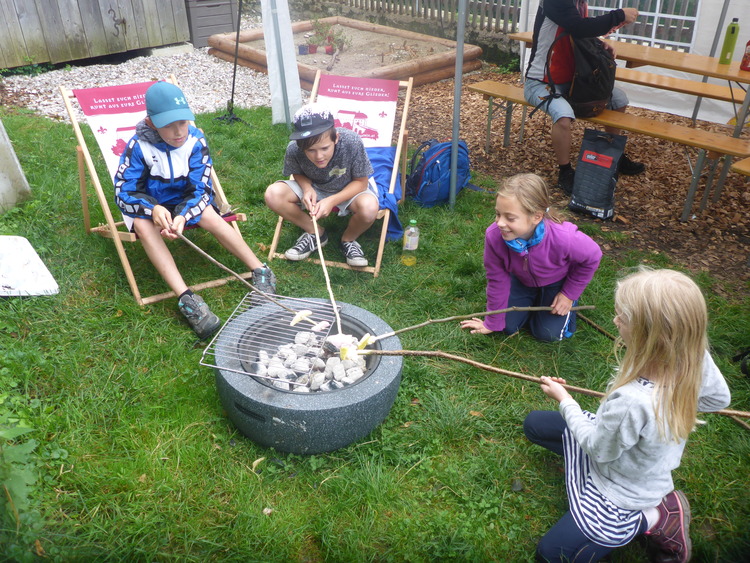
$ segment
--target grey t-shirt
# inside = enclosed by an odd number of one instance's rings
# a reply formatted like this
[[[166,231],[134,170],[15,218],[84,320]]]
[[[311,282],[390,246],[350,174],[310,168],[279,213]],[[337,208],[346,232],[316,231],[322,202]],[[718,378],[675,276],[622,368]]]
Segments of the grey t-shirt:
[[[287,147],[285,155],[283,173],[285,175],[301,174],[310,179],[317,191],[329,194],[337,193],[344,189],[354,178],[368,177],[373,174],[373,169],[367,155],[363,144],[358,134],[348,129],[340,127],[336,129],[339,136],[332,159],[325,168],[319,168],[310,161],[302,150],[298,148],[296,141],[290,141]]]

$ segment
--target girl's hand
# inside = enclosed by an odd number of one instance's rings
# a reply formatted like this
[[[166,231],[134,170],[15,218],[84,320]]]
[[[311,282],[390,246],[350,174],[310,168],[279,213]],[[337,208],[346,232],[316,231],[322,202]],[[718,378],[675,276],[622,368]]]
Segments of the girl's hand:
[[[542,376],[540,379],[541,388],[544,393],[551,398],[557,401],[558,403],[571,396],[563,386],[566,382],[564,378]]]
[[[573,303],[573,301],[568,298],[562,293],[560,291],[555,297],[552,303],[551,302],[552,313],[557,315],[564,316],[569,313]]]
[[[477,333],[482,334],[489,334],[494,331],[492,331],[486,328],[482,320],[478,318],[473,318],[469,320],[464,320],[460,322],[460,327],[463,329],[468,329],[473,334]]]

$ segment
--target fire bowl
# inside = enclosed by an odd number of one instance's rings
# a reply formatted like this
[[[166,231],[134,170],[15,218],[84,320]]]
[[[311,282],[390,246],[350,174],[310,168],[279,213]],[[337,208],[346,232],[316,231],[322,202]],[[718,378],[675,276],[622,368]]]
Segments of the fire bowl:
[[[346,446],[366,436],[386,418],[395,400],[400,383],[403,360],[401,356],[369,356],[365,376],[352,385],[322,393],[300,393],[278,389],[265,380],[243,372],[243,366],[238,354],[216,355],[215,362],[216,385],[221,402],[230,419],[245,436],[260,445],[291,453],[302,454],[314,454],[332,451]],[[278,308],[271,302],[245,311],[228,322],[237,325],[221,332],[217,338],[216,349],[238,349],[246,345],[243,341],[266,330],[273,331],[273,327],[267,327],[269,319]],[[343,333],[361,338],[366,333],[376,336],[391,332],[392,328],[376,315],[359,307],[345,303],[339,303]],[[395,335],[378,341],[372,348],[382,350],[397,350],[401,348],[400,340]],[[281,299],[281,303],[292,306],[294,302]],[[322,303],[326,300],[311,299]]]

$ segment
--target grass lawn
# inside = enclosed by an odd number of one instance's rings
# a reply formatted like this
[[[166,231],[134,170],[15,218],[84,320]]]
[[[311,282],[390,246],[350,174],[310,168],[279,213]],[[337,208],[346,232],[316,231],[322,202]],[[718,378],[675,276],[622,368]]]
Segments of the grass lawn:
[[[211,369],[199,365],[202,350],[171,300],[140,308],[133,300],[111,241],[83,233],[73,131],[71,125],[0,107],[0,115],[33,190],[30,201],[0,216],[0,233],[28,238],[60,285],[58,296],[0,299],[0,479],[7,490],[0,497],[0,560],[280,561],[533,561],[535,542],[567,509],[561,460],[524,439],[521,424],[528,410],[555,407],[534,384],[436,358],[406,358],[400,390],[388,418],[367,438],[335,452],[311,456],[290,455],[255,445],[238,432],[222,410]],[[463,190],[453,208],[422,209],[407,201],[399,212],[402,220],[416,219],[422,231],[416,267],[401,266],[399,243],[387,244],[380,277],[337,269],[330,272],[336,299],[368,309],[397,329],[426,320],[484,311],[483,232],[494,216],[492,194]],[[750,433],[727,417],[708,414],[687,445],[682,466],[674,472],[676,486],[685,491],[693,506],[694,561],[740,561],[750,552]],[[612,342],[582,321],[573,340],[552,344],[538,343],[527,334],[485,337],[463,333],[455,322],[433,325],[400,335],[404,349],[441,350],[528,375],[562,375],[572,384],[603,391],[613,367]],[[216,114],[198,116],[228,198],[250,217],[242,233],[259,256],[266,256],[276,218],[263,204],[263,190],[280,175],[287,127],[270,125],[270,109],[236,110],[245,123],[215,121]],[[696,278],[706,292],[710,313],[710,336],[715,356],[734,394],[731,408],[750,411],[750,383],[730,357],[750,345],[750,298],[746,289],[730,303],[711,291],[718,282],[704,273]],[[662,254],[629,254],[615,260],[608,253],[581,303],[597,306],[585,315],[613,334],[613,288],[620,274],[640,264],[680,268]],[[327,298],[323,274],[315,264],[273,261],[280,295]],[[184,274],[193,282],[224,274],[181,242],[172,244]],[[201,293],[216,313],[226,320],[246,291],[236,282]],[[145,292],[166,290],[138,244],[127,249]],[[190,238],[231,268],[241,266],[205,233],[191,232]],[[612,561],[644,561],[645,546],[639,540],[613,554]],[[593,223],[581,227],[601,243],[628,244]],[[361,237],[366,253],[372,258],[377,244],[375,231]],[[336,242],[344,224],[334,219],[326,224]],[[580,403],[594,411],[597,400],[581,396]],[[325,255],[340,258],[336,244],[330,244]],[[494,187],[492,178],[475,178],[483,187]],[[296,237],[288,228],[282,249]]]

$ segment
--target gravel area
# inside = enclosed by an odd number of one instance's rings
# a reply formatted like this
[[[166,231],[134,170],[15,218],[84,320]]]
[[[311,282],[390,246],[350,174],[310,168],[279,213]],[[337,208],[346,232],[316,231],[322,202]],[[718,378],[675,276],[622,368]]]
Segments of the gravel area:
[[[201,113],[226,110],[228,101],[232,98],[233,64],[208,54],[208,46],[176,54],[168,54],[173,48],[154,49],[155,54],[148,56],[139,56],[111,64],[82,64],[78,62],[65,68],[48,72],[35,76],[9,76],[1,80],[4,88],[27,107],[51,118],[67,120],[67,114],[58,87],[62,85],[70,89],[96,87],[154,80],[174,74],[189,101],[192,110],[196,113]],[[270,106],[270,93],[267,75],[237,64],[234,98],[235,107]],[[260,16],[252,14],[243,17],[241,29],[250,29],[261,26]],[[86,120],[79,114],[79,119]]]

